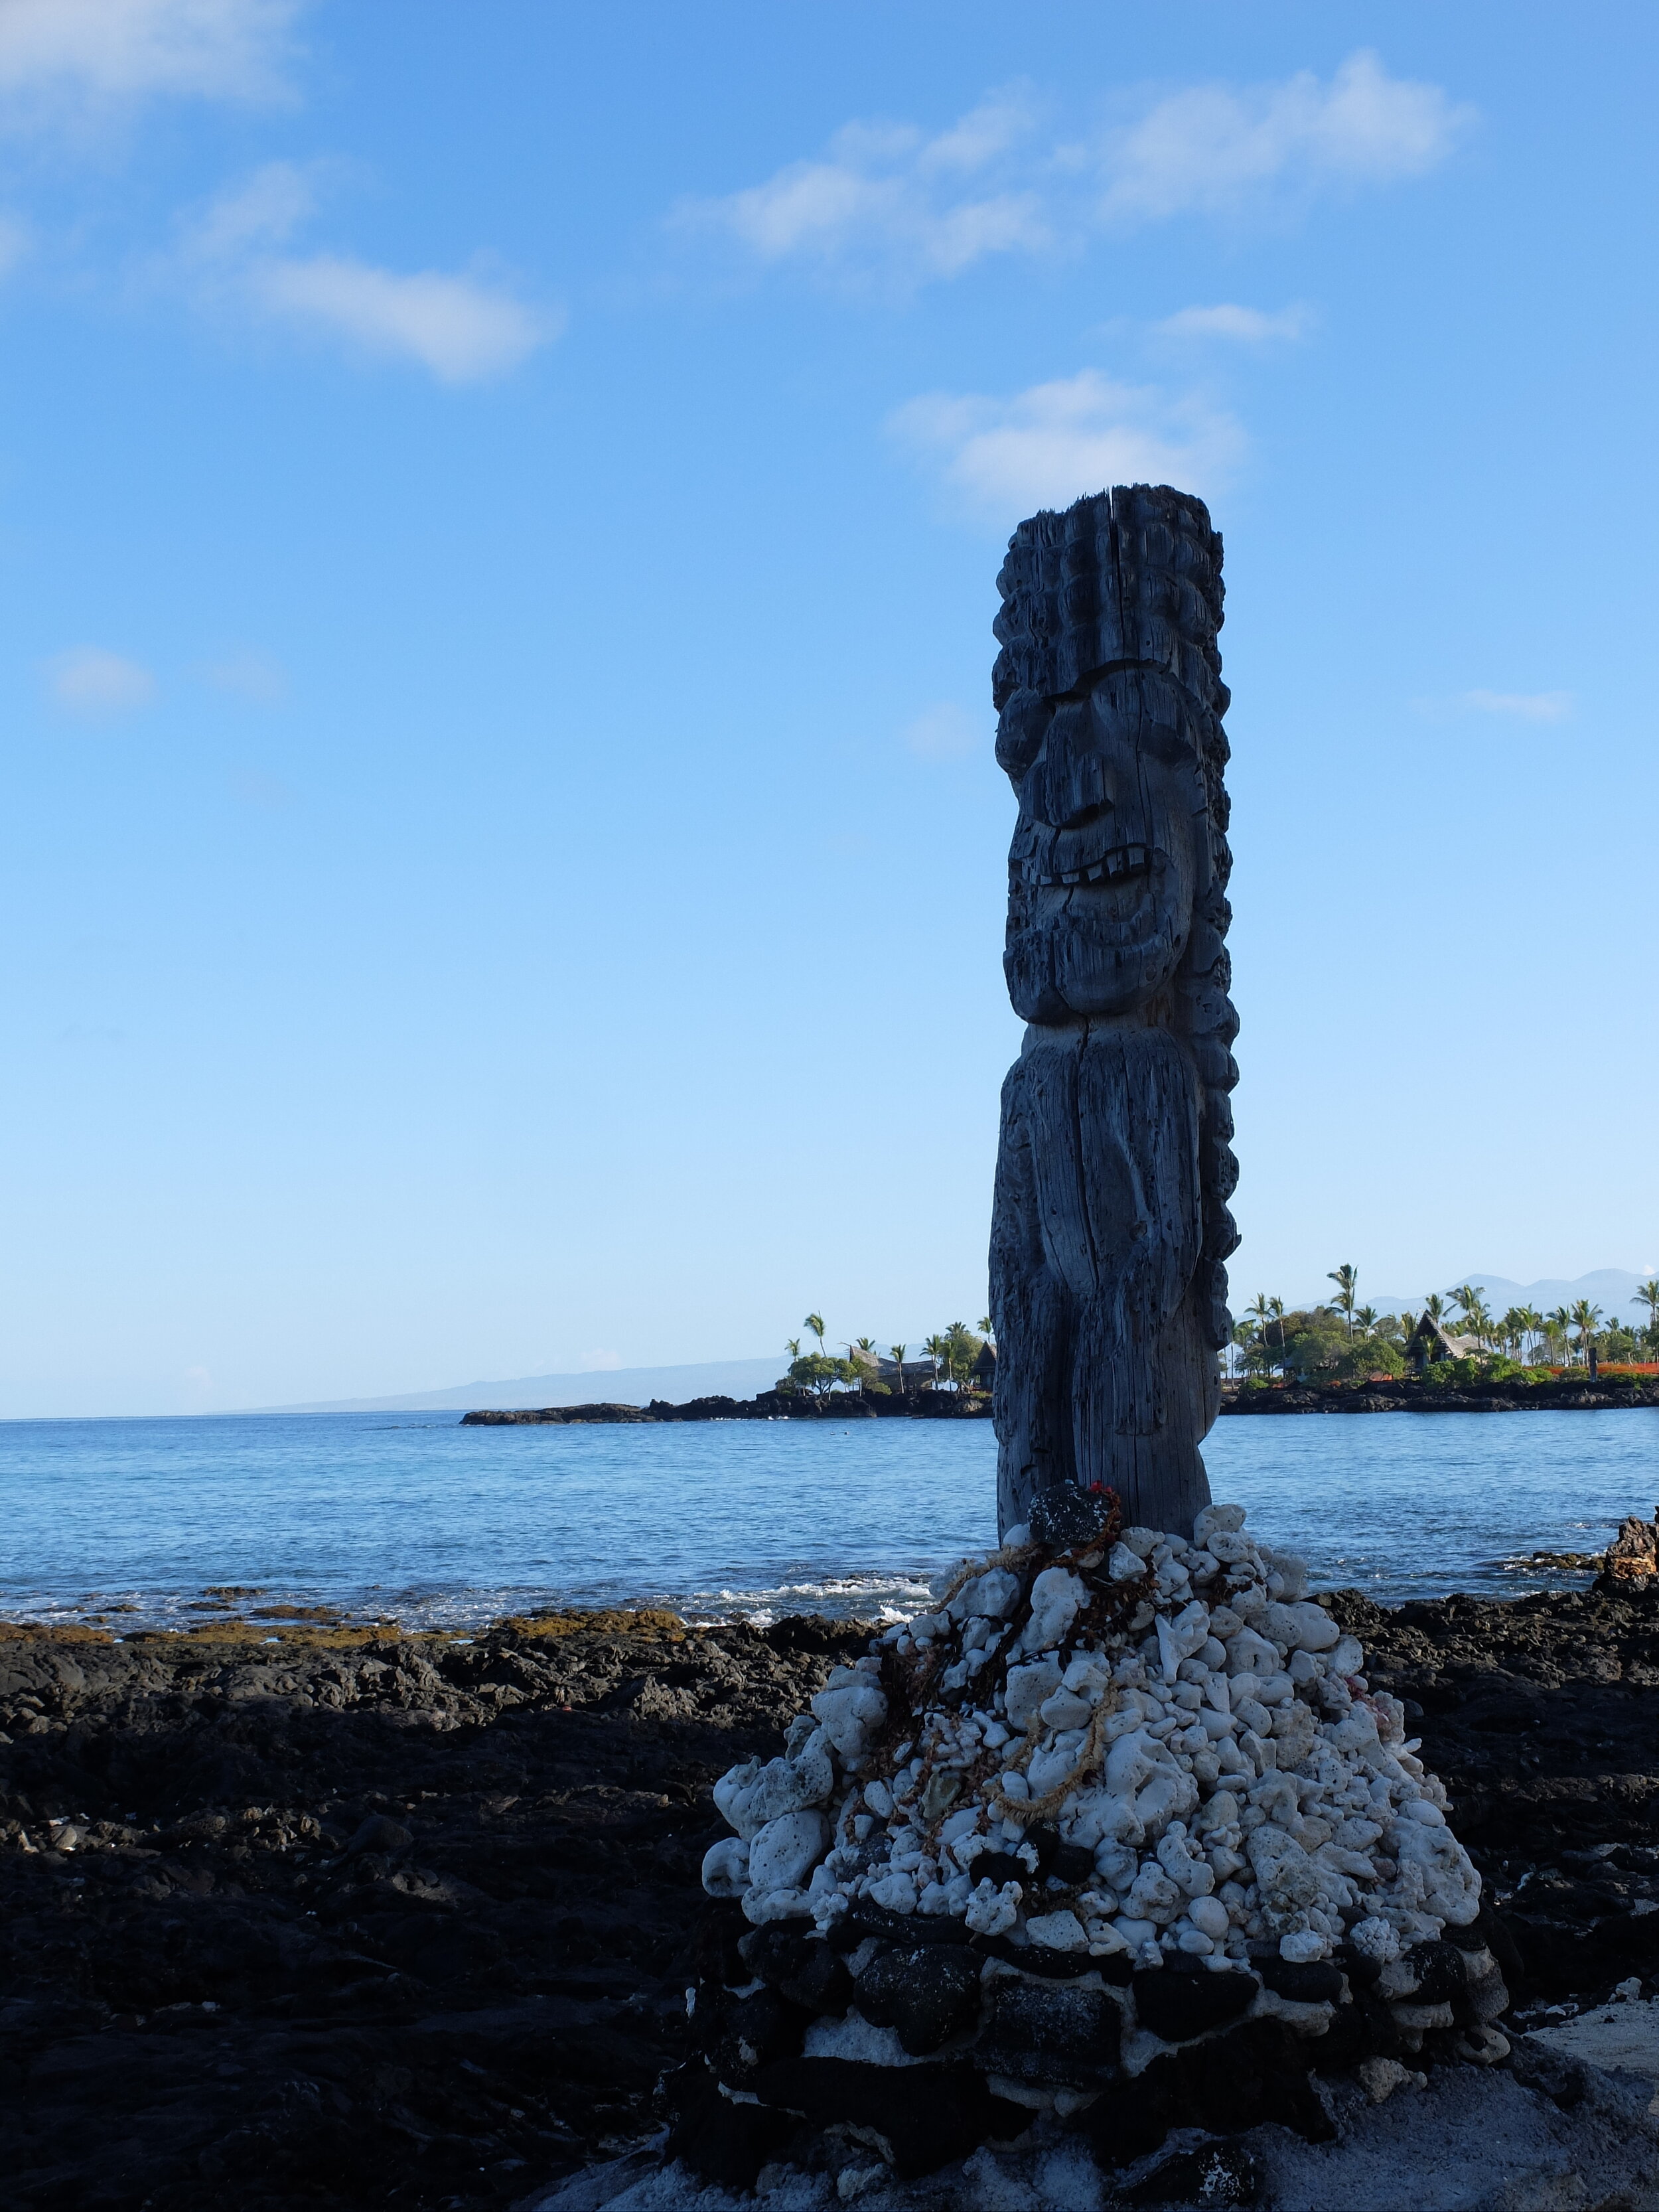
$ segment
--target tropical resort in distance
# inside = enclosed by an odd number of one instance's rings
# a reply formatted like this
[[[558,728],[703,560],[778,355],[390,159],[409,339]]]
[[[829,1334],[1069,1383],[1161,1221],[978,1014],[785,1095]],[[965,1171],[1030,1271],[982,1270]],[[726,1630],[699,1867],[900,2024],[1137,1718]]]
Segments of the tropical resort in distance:
[[[1261,1386],[1273,1378],[1316,1383],[1362,1383],[1415,1374],[1440,1383],[1553,1379],[1574,1366],[1597,1372],[1659,1373],[1659,1274],[1643,1282],[1631,1302],[1637,1313],[1630,1322],[1583,1298],[1544,1313],[1531,1306],[1512,1306],[1499,1316],[1489,1310],[1482,1285],[1467,1282],[1425,1297],[1420,1311],[1381,1312],[1360,1301],[1357,1267],[1343,1264],[1327,1277],[1336,1286],[1329,1301],[1291,1310],[1281,1297],[1259,1291],[1235,1323],[1228,1352],[1229,1375]]]

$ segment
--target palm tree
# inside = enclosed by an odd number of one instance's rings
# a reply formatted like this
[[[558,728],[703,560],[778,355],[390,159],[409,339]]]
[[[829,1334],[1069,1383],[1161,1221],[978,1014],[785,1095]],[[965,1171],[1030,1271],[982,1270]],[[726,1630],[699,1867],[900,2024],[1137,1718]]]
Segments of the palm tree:
[[[805,1318],[803,1327],[811,1331],[817,1337],[821,1354],[824,1352],[825,1325],[822,1315],[810,1312]]]
[[[897,1379],[899,1392],[902,1397],[908,1395],[904,1370],[904,1363],[908,1346],[901,1343],[896,1343],[890,1346],[890,1351],[897,1370]]]
[[[948,1359],[950,1349],[948,1340],[943,1333],[936,1333],[925,1340],[924,1346],[933,1363],[934,1387],[938,1385],[940,1364]]]
[[[801,1356],[801,1340],[798,1337],[786,1340],[786,1347],[790,1356],[792,1362]]]
[[[1547,1318],[1547,1322],[1561,1342],[1564,1352],[1567,1350],[1568,1334],[1573,1324],[1573,1316],[1565,1305],[1562,1304],[1551,1310]]]
[[[874,1340],[867,1336],[863,1336],[848,1344],[848,1362],[857,1371],[857,1387],[860,1396],[863,1396],[866,1379],[877,1358]]]
[[[1544,1332],[1544,1318],[1534,1305],[1516,1305],[1516,1316],[1522,1326],[1522,1346],[1530,1342],[1534,1352],[1537,1352],[1537,1340]]]
[[[1659,1276],[1654,1276],[1642,1284],[1631,1302],[1648,1306],[1649,1318],[1644,1332],[1659,1346]]]
[[[1571,1309],[1571,1322],[1578,1333],[1579,1346],[1588,1364],[1594,1338],[1595,1327],[1602,1316],[1602,1310],[1584,1299],[1579,1299]]]
[[[1431,1293],[1425,1297],[1424,1310],[1426,1316],[1437,1325],[1443,1323],[1446,1315],[1447,1310],[1444,1301],[1438,1294]]]
[[[1357,1309],[1352,1319],[1364,1334],[1370,1334],[1376,1328],[1380,1317],[1376,1309],[1369,1305]]]
[[[1474,1334],[1479,1342],[1485,1344],[1492,1333],[1492,1317],[1484,1300],[1484,1286],[1464,1283],[1451,1289],[1448,1293],[1460,1310],[1468,1325],[1468,1333]]]
[[[1259,1339],[1258,1322],[1248,1312],[1233,1325],[1227,1351],[1229,1377],[1235,1376],[1237,1370],[1235,1352],[1247,1349]]]
[[[1344,1265],[1327,1274],[1328,1278],[1338,1285],[1334,1305],[1346,1315],[1350,1341],[1353,1336],[1357,1290],[1357,1268],[1352,1265]]]
[[[1269,1343],[1269,1326],[1275,1319],[1279,1322],[1281,1353],[1284,1346],[1283,1319],[1285,1310],[1284,1299],[1259,1291],[1252,1304],[1245,1310],[1255,1317],[1260,1338],[1265,1350]]]

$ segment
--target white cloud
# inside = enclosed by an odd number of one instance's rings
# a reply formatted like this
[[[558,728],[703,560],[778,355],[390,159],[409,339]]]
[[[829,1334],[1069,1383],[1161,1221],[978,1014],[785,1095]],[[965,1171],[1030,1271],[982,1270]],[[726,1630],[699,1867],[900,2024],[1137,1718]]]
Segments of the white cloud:
[[[1326,85],[1305,70],[1279,83],[1237,88],[1220,83],[1191,88],[1163,100],[1139,121],[1108,139],[1103,167],[1106,185],[1101,212],[1115,222],[1152,221],[1187,212],[1229,213],[1275,189],[1304,194],[1321,186],[1385,183],[1423,174],[1447,158],[1472,121],[1472,109],[1455,105],[1439,86],[1389,77],[1375,52],[1361,51],[1348,58]]]
[[[1157,334],[1181,340],[1216,340],[1256,346],[1276,341],[1294,342],[1306,334],[1314,319],[1305,306],[1295,305],[1273,313],[1239,305],[1224,303],[1209,307],[1190,307],[1154,325]]]
[[[319,181],[326,165],[313,163],[303,166],[281,161],[264,165],[238,185],[219,194],[186,228],[185,251],[189,258],[208,264],[283,243],[313,215],[316,208]]]
[[[921,757],[933,761],[966,757],[989,742],[981,722],[957,704],[946,702],[930,707],[915,717],[902,733],[908,749]]]
[[[1182,213],[1232,214],[1273,197],[1304,200],[1320,189],[1383,184],[1425,173],[1449,156],[1474,114],[1437,86],[1390,76],[1375,53],[1361,50],[1346,59],[1327,82],[1305,70],[1280,82],[1243,88],[1219,83],[1190,87],[1152,102],[1134,122],[1088,140],[1063,144],[1038,137],[1036,103],[1023,88],[996,94],[936,136],[906,123],[849,123],[819,157],[787,164],[763,182],[721,197],[685,200],[674,212],[677,227],[721,231],[766,264],[793,260],[843,270],[875,264],[913,278],[953,276],[994,253],[1045,252],[1080,243],[1094,229],[1165,219]]]
[[[889,428],[912,447],[939,457],[946,482],[1000,514],[1011,507],[1065,507],[1078,497],[1120,483],[1166,482],[1206,495],[1227,482],[1244,457],[1248,442],[1238,422],[1194,395],[1171,396],[1152,388],[1119,384],[1092,369],[1037,386],[1006,398],[933,393],[911,400],[890,417]]]
[[[1564,691],[1530,693],[1506,693],[1476,688],[1462,695],[1462,703],[1478,711],[1537,721],[1558,720],[1570,714],[1573,704],[1572,694]]]
[[[155,696],[155,676],[141,664],[102,648],[84,646],[64,653],[46,665],[47,688],[57,704],[70,712],[93,719],[108,718],[147,706]]]
[[[330,334],[366,355],[414,360],[446,384],[472,383],[505,374],[558,334],[562,318],[524,303],[500,285],[476,275],[428,270],[400,273],[343,253],[299,254],[280,251],[313,214],[325,166],[274,163],[217,198],[186,229],[178,264],[203,298]]]
[[[469,277],[428,272],[399,274],[341,256],[320,255],[308,259],[275,259],[250,272],[252,295],[271,313],[329,330],[370,353],[415,358],[442,382],[460,383],[487,380],[515,368],[555,333],[548,319],[506,294]]]
[[[763,262],[797,257],[830,264],[874,259],[917,276],[954,276],[991,253],[1038,250],[1050,241],[1037,194],[1028,187],[963,191],[963,185],[1012,152],[1031,126],[1028,108],[1017,94],[995,95],[932,138],[909,125],[851,124],[836,136],[826,158],[789,164],[763,183],[720,198],[684,200],[674,213],[678,228],[724,230]]]
[[[289,30],[305,0],[0,0],[0,91],[63,98],[98,104],[161,95],[261,100],[281,93]]]

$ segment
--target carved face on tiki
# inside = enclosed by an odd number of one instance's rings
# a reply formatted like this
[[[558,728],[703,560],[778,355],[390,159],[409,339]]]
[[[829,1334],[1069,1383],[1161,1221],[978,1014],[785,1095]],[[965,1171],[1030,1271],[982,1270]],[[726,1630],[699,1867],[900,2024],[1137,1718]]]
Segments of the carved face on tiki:
[[[1120,668],[1058,698],[1022,690],[1009,699],[1002,714],[997,755],[1015,787],[1020,811],[1011,848],[1006,974],[1014,1008],[1028,1022],[1048,1024],[1137,1012],[1169,981],[1182,959],[1210,872],[1209,812],[1189,705],[1181,688],[1157,671]]]

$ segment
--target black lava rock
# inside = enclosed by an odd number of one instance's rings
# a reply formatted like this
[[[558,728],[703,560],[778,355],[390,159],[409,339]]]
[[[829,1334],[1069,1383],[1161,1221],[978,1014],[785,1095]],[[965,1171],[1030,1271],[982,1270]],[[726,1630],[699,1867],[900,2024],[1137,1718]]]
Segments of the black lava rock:
[[[777,1984],[780,1994],[817,2016],[842,2017],[853,1998],[854,1981],[845,1960],[822,1941],[809,1942],[805,1960],[799,1971]]]
[[[1009,2141],[1029,2127],[1032,2115],[1024,2108],[993,2095],[981,2074],[968,2066],[944,2064],[901,2068],[828,2057],[799,2057],[783,2060],[761,2071],[751,2085],[765,2106],[797,2114],[819,2126],[842,2124],[872,2130],[884,2140],[899,2177],[912,2179],[967,2154],[990,2137]]]
[[[816,2015],[842,2016],[852,1997],[852,1978],[844,1960],[825,1942],[775,1924],[754,1929],[742,1938],[737,1948],[746,1966],[785,1998]]]
[[[967,1945],[971,1936],[963,1920],[949,1915],[925,1917],[911,1917],[893,1913],[861,1901],[834,1921],[829,1940],[838,1951],[853,1951],[868,1936],[907,1948]]]
[[[853,1998],[865,2018],[876,2025],[894,2029],[903,2049],[913,2057],[927,2056],[974,2024],[979,2011],[981,1962],[965,1948],[930,1948],[887,1951],[871,1961],[853,1984]]]
[[[1058,1826],[1054,1822],[1040,1821],[1030,1824],[1025,1830],[1024,1839],[1036,1851],[1038,1874],[1044,1875],[1051,1872],[1056,1854],[1063,1848]]]
[[[1313,2069],[1324,2076],[1347,2071],[1365,2057],[1393,2054],[1375,2050],[1370,2033],[1367,2014],[1359,2002],[1349,2002],[1336,2006],[1326,2033],[1310,2041]],[[1394,2030],[1389,2040],[1397,2040],[1397,2030]],[[1395,2029],[1390,2015],[1389,2028]]]
[[[1068,1489],[1038,1497],[1033,1503],[1030,1524],[1034,1537],[1059,1549],[1075,1550],[1090,1545],[1102,1535],[1116,1500],[1104,1493]]]
[[[1045,1868],[1049,1876],[1072,1886],[1084,1884],[1094,1873],[1094,1854],[1080,1845],[1060,1844]]]
[[[1415,1988],[1410,2001],[1422,2005],[1450,2001],[1462,1995],[1467,1982],[1463,1954],[1457,1947],[1442,1939],[1419,1942],[1405,1954],[1404,1963],[1415,1977]]]
[[[973,1938],[973,1949],[981,1955],[1002,1960],[1018,1968],[1023,1974],[1050,1981],[1075,1980],[1098,1972],[1103,1980],[1124,1985],[1130,1978],[1131,1960],[1127,1952],[1097,1960],[1085,1952],[1062,1952],[1032,1944],[1017,1945],[1006,1936],[978,1937]]]
[[[345,1847],[345,1855],[349,1857],[365,1852],[388,1854],[397,1852],[410,1845],[413,1839],[410,1830],[385,1815],[377,1814],[366,1818],[355,1832]]]
[[[1308,2077],[1315,2047],[1274,2020],[1255,2020],[1157,2058],[1132,2081],[1111,2081],[1078,2121],[1103,2163],[1121,2167],[1156,2148],[1173,2128],[1197,2126],[1216,2134],[1236,2134],[1264,2122],[1278,2122],[1312,2142],[1329,2141],[1335,2131],[1320,2095]]]
[[[792,2115],[760,2105],[735,2102],[721,2095],[710,2081],[701,2094],[689,2100],[672,2128],[665,2148],[669,2159],[678,2158],[702,2179],[738,2191],[751,2189],[762,2166],[776,2157],[796,2129]]]
[[[742,1961],[749,1967],[751,1976],[764,1980],[774,1986],[799,1970],[805,1962],[807,1939],[798,1929],[775,1923],[750,1929],[739,1938],[736,1947]]]
[[[1261,2193],[1261,2178],[1254,2160],[1242,2144],[1218,2143],[1175,2153],[1159,2162],[1154,2169],[1121,2193],[1121,2203],[1137,2207],[1167,2204],[1237,2207],[1255,2204]]]
[[[972,1862],[971,1874],[975,1882],[988,1879],[999,1888],[1009,1881],[1017,1881],[1029,1888],[1036,1878],[1031,1868],[1011,1853],[988,1851],[977,1855]]]
[[[1139,2023],[1168,2042],[1180,2043],[1207,2033],[1238,2017],[1254,2001],[1259,1984],[1254,1976],[1242,1972],[1184,1972],[1169,1967],[1137,1971],[1131,1978]]]
[[[988,2016],[975,2052],[987,2070],[1017,2079],[1059,2087],[1094,2087],[1116,2067],[1121,2042],[1122,2017],[1119,2004],[1102,1990],[1066,1987],[1010,1978],[994,1981],[987,1990]]]
[[[1345,1942],[1338,1947],[1334,1955],[1335,1962],[1348,1979],[1351,1988],[1355,1992],[1373,1987],[1380,1978],[1382,1966],[1380,1961],[1351,1944]]]
[[[771,1989],[763,1989],[734,2002],[727,2012],[714,2053],[716,2069],[721,2080],[734,2087],[746,2087],[755,2069],[799,2051],[808,2014]]]
[[[1274,1956],[1251,1961],[1268,1989],[1290,2002],[1340,2002],[1345,1993],[1342,1968],[1330,1961],[1291,1962]]]

